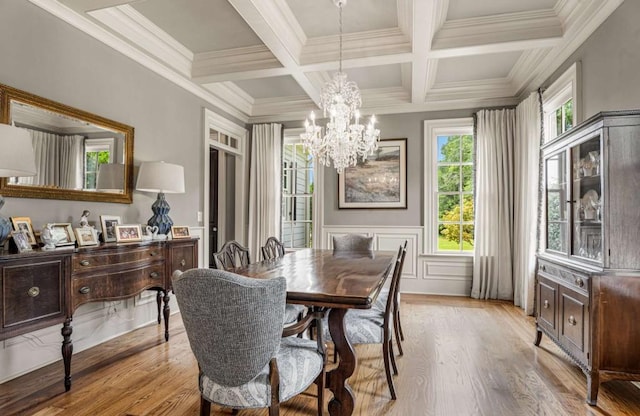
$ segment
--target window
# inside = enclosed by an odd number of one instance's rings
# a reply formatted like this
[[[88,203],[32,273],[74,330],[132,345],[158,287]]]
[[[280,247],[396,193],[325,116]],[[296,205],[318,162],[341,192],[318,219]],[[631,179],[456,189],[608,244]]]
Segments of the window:
[[[96,189],[96,182],[98,169],[101,164],[113,163],[113,153],[114,139],[111,138],[107,139],[85,139],[84,162],[84,172],[83,185],[84,189]]]
[[[542,93],[544,119],[545,141],[551,140],[569,130],[579,122],[579,93],[578,89],[580,73],[580,66],[577,61],[551,85]]]
[[[472,119],[432,120],[425,122],[425,194],[425,241],[427,251],[433,253],[472,252],[474,239],[474,196],[473,163],[474,147]]]
[[[282,201],[281,242],[288,248],[302,248],[313,247],[313,228],[314,184],[314,163],[310,155],[305,151],[301,142],[295,139],[285,138],[282,161]]]

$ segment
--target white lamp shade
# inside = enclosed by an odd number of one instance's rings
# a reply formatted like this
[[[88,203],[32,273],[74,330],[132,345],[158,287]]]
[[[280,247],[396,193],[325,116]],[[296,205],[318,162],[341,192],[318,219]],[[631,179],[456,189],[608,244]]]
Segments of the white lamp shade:
[[[179,165],[168,163],[162,162],[143,162],[140,167],[136,185],[136,190],[142,191],[164,193],[184,193],[185,189],[184,182],[184,168]]]
[[[27,176],[34,176],[37,172],[31,136],[27,130],[5,124],[0,124],[0,177]]]
[[[112,163],[114,164],[101,164],[98,169],[96,184],[96,190],[124,190],[124,164]]]

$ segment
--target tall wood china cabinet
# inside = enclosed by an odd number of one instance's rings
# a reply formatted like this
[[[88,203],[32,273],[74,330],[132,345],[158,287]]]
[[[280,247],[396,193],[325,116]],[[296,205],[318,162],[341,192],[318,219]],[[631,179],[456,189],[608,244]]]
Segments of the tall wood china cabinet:
[[[640,380],[640,262],[640,111],[600,113],[543,146],[543,239],[538,256],[536,290],[536,346],[540,343],[543,332],[579,365],[587,377],[587,403],[595,406],[600,383],[611,379]]]

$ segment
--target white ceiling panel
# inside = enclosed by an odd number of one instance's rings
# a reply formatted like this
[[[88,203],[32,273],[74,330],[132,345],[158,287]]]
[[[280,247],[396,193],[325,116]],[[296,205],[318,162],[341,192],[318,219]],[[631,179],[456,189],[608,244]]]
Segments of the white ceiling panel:
[[[239,81],[234,82],[236,85],[243,90],[253,98],[256,99],[260,99],[278,97],[288,97],[305,95],[305,92],[291,76],[280,76],[276,77],[271,77],[267,79],[255,79]]]
[[[346,69],[344,72],[346,72],[349,80],[355,81],[360,89],[370,89],[379,88],[398,87],[402,87],[401,64],[396,64],[394,65],[386,65],[361,68]]]
[[[223,50],[263,44],[260,40],[227,0],[145,0],[131,3],[131,6],[160,28],[194,53]]]
[[[507,53],[468,56],[440,59],[435,83],[473,81],[487,79],[505,78],[509,73],[521,55],[521,52],[511,52]]]
[[[393,0],[350,0],[343,8],[343,33],[354,33],[387,28],[393,28],[398,26],[397,13],[397,2]],[[332,0],[286,0],[289,6],[308,38],[339,34],[339,8],[334,5]]]
[[[538,10],[551,9],[560,0],[493,0],[489,1],[469,0],[449,0],[449,8],[447,14],[447,20],[452,20],[477,17],[489,16],[502,14]]]

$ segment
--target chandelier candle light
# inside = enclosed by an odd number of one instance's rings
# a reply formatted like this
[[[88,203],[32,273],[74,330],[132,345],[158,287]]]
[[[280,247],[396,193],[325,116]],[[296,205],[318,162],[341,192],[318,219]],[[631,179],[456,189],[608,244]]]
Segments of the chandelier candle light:
[[[380,133],[375,127],[375,116],[372,115],[366,129],[360,122],[360,114],[359,109],[362,104],[361,95],[356,83],[352,81],[348,81],[346,73],[342,72],[342,48],[343,42],[342,9],[348,0],[332,0],[339,9],[340,22],[339,27],[339,70],[330,82],[326,83],[321,92],[320,103],[324,116],[329,115],[329,120],[326,126],[326,133],[322,136],[322,128],[315,123],[315,114],[311,112],[309,119],[305,120],[305,133],[300,134],[304,147],[317,162],[325,166],[331,166],[331,161],[339,174],[343,173],[345,168],[356,165],[358,158],[364,160],[377,149]]]

